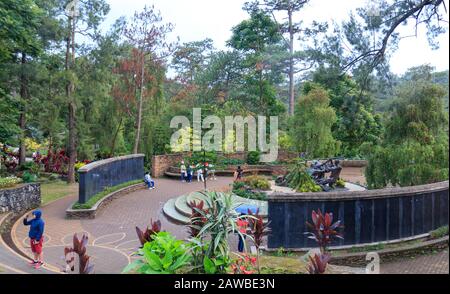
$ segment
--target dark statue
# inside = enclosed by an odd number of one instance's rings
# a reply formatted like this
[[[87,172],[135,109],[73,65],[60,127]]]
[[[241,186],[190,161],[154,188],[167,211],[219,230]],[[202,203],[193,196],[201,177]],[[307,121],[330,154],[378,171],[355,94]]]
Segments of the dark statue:
[[[313,161],[309,169],[307,170],[309,175],[313,178],[314,182],[321,187],[324,191],[328,191],[334,188],[334,186],[339,178],[340,178],[340,174],[343,168],[340,165],[340,161],[336,159],[329,159],[322,163],[317,160]],[[330,174],[328,178],[326,176],[329,172]]]

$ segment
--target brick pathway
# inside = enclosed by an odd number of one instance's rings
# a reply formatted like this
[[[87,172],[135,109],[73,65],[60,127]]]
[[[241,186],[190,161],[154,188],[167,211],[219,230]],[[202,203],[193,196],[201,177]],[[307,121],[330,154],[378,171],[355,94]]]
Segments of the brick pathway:
[[[65,210],[77,199],[76,195],[64,198],[42,208],[44,218],[46,222],[45,244],[44,251],[46,262],[56,270],[60,270],[64,265],[63,254],[64,247],[70,245],[74,233],[87,233],[89,237],[88,253],[91,257],[92,262],[95,266],[95,273],[120,273],[125,266],[132,260],[131,254],[136,251],[140,244],[137,239],[135,227],[145,228],[152,220],[161,219],[163,229],[172,233],[178,238],[187,238],[187,227],[174,224],[168,221],[162,213],[162,206],[167,200],[186,193],[203,189],[203,184],[196,182],[189,184],[170,179],[156,179],[157,189],[153,190],[141,190],[114,200],[98,214],[95,220],[65,220]],[[16,243],[25,252],[30,253],[27,235],[27,229],[18,222],[13,229],[13,237]],[[232,178],[221,177],[216,181],[208,181],[208,189],[222,189],[232,183]]]
[[[385,263],[380,265],[380,270],[382,274],[449,274],[449,253],[448,249],[439,252],[428,255],[422,255],[404,259],[397,261]]]

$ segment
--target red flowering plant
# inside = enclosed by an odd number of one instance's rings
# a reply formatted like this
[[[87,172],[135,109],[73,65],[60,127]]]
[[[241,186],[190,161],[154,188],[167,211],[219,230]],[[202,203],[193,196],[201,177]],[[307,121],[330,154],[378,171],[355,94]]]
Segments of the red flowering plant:
[[[239,255],[237,259],[231,264],[230,268],[231,274],[256,274],[257,259],[256,257],[252,257],[247,255],[248,254],[242,254],[244,255]]]
[[[248,218],[250,233],[256,247],[257,261],[257,267],[258,273],[260,273],[259,256],[259,251],[263,241],[263,238],[270,233],[269,224],[270,223],[264,223],[264,218],[260,215],[258,210],[254,215],[250,209],[248,211]]]

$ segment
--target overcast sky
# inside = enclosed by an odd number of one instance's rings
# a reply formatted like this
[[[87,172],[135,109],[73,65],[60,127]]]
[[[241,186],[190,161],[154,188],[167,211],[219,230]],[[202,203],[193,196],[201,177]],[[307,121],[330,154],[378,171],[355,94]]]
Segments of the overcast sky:
[[[246,0],[106,0],[112,8],[104,25],[105,29],[121,16],[131,17],[135,11],[139,11],[146,5],[153,5],[160,10],[165,22],[171,22],[176,26],[173,35],[174,39],[178,36],[182,42],[201,40],[207,38],[213,39],[216,48],[225,50],[225,42],[231,37],[231,28],[244,19],[248,18],[247,14],[241,9]],[[440,49],[433,51],[428,45],[426,38],[426,30],[419,30],[419,36],[402,39],[395,54],[391,59],[391,68],[394,73],[400,74],[410,67],[428,63],[436,67],[438,71],[448,69],[449,59],[449,33],[440,36]],[[367,5],[368,0],[311,0],[307,7],[297,15],[298,21],[300,17],[305,23],[309,23],[313,20],[324,21],[333,21],[340,22],[348,17],[350,11]],[[400,28],[401,35],[405,36],[414,34],[413,25]],[[448,7],[448,0],[445,1]]]

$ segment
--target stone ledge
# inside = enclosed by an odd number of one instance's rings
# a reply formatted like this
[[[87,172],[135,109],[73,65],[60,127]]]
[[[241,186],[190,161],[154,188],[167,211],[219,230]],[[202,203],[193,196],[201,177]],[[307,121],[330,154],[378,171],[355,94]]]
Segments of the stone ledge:
[[[383,189],[362,191],[344,192],[328,192],[306,193],[297,193],[293,194],[281,193],[272,194],[269,198],[269,202],[287,202],[310,201],[314,201],[318,200],[323,201],[338,201],[347,200],[370,199],[385,198],[403,196],[411,196],[426,193],[430,193],[448,190],[449,188],[449,181],[444,181],[444,182],[408,187],[403,187],[387,188]]]
[[[135,191],[140,190],[146,188],[144,183],[137,184],[126,187],[114,192],[107,195],[98,201],[92,208],[88,209],[72,209],[73,205],[77,202],[71,204],[69,208],[66,211],[66,219],[95,219],[96,215],[100,210],[104,208],[115,199],[119,197],[123,196]]]

